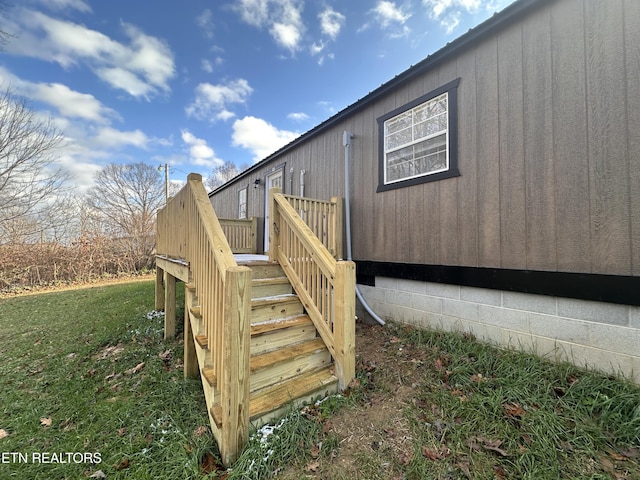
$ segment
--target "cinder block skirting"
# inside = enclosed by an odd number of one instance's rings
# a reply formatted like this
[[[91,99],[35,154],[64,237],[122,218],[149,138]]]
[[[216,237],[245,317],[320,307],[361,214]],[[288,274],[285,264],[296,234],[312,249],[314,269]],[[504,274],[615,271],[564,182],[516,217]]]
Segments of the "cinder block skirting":
[[[576,365],[623,376],[640,385],[640,307],[530,294],[381,277],[376,277],[375,286],[358,285],[363,296],[380,318],[449,331],[469,332],[481,340],[501,346],[534,352],[553,361],[568,361]]]

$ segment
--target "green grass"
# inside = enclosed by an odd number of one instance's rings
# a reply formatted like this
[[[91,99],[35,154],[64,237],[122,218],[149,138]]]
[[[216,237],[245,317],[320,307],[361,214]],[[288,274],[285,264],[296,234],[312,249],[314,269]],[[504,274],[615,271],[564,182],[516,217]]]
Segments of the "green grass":
[[[110,479],[266,479],[281,471],[284,478],[346,478],[335,459],[340,455],[342,438],[326,427],[334,418],[355,409],[372,409],[367,397],[378,393],[388,396],[395,389],[392,358],[383,372],[357,371],[360,387],[303,410],[293,410],[274,433],[256,432],[230,472],[215,468],[220,456],[210,431],[200,382],[183,380],[181,342],[162,340],[163,317],[152,315],[154,288],[152,281],[4,299],[0,299],[0,479],[85,479],[101,470]],[[399,344],[407,347],[402,351],[419,355],[414,396],[399,412],[410,429],[414,452],[400,459],[387,449],[374,450],[367,444],[351,455],[362,478],[377,479],[391,471],[408,480],[428,478],[519,479],[640,479],[640,387],[565,364],[553,364],[535,356],[492,348],[468,336],[390,325],[380,336],[381,345],[393,335],[389,353]],[[99,453],[101,463],[33,463],[33,454]],[[25,455],[29,463],[7,459],[10,453]],[[309,465],[318,465],[317,471],[309,471]],[[184,292],[179,288],[179,304]]]
[[[529,354],[494,348],[463,335],[396,327],[397,334],[422,349],[431,350],[444,368],[431,372],[431,378],[419,392],[421,408],[408,408],[406,414],[413,424],[414,432],[419,439],[413,459],[405,470],[407,479],[437,478],[451,472],[463,473],[463,467],[471,468],[472,478],[569,479],[640,478],[639,450],[640,442],[640,388],[630,383],[595,373],[582,370],[568,364],[554,364]],[[449,450],[445,458],[433,461],[420,450],[424,445]]]
[[[195,428],[209,425],[200,382],[182,380],[182,345],[175,341],[163,341],[163,318],[146,314],[153,309],[153,282],[144,282],[0,300],[0,426],[8,435],[0,440],[0,452],[15,452],[27,457],[28,463],[19,462],[19,457],[8,463],[0,463],[0,478],[33,479],[81,479],[100,470],[109,478],[162,479],[201,478],[201,460],[206,454],[217,455],[217,449],[209,431],[203,435]],[[101,463],[59,463],[32,462],[34,454],[99,453]],[[143,362],[145,367],[136,372],[126,373]]]

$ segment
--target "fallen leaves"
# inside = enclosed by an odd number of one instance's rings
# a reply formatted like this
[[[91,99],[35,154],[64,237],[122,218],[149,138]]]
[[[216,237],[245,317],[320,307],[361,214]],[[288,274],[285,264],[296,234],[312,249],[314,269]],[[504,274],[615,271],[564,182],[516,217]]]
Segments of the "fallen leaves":
[[[130,464],[129,460],[127,458],[123,458],[120,462],[114,465],[113,468],[117,471],[123,470],[129,468]]]
[[[141,362],[134,367],[125,371],[124,374],[127,375],[132,375],[138,373],[143,369],[145,368],[146,364],[146,362]]]
[[[41,418],[40,419],[40,425],[46,428],[51,427],[52,423],[52,418],[50,417],[43,417]]]
[[[500,448],[503,442],[502,440],[494,440],[488,439],[483,436],[476,436],[471,438],[467,441],[467,445],[470,449],[478,452],[483,450],[483,449],[491,451],[505,457],[510,456],[504,449]]]
[[[433,461],[443,460],[444,459],[451,455],[451,450],[445,446],[433,447],[426,447],[426,446],[422,448],[422,452],[423,456]]]
[[[7,437],[10,434],[4,429],[0,429],[0,439]]]
[[[214,456],[210,453],[206,453],[202,460],[200,465],[202,475],[206,475],[213,472],[218,471],[224,470],[224,468],[219,464]]]
[[[520,419],[524,418],[525,412],[524,408],[517,403],[513,402],[509,402],[504,404],[503,405],[503,409],[507,418]]]

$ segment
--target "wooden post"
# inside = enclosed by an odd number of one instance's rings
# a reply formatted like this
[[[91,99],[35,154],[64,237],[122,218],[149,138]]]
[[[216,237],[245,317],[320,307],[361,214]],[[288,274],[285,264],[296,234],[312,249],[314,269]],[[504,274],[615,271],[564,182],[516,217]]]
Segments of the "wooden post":
[[[257,245],[258,240],[257,229],[257,222],[258,218],[254,216],[250,218],[251,222],[251,233],[252,241],[251,252],[249,253],[255,254],[258,252]]]
[[[163,311],[164,309],[165,294],[164,291],[164,270],[161,268],[156,266],[156,272],[155,295],[155,311]]]
[[[222,438],[220,449],[223,463],[228,467],[236,460],[239,453],[248,441],[249,429],[249,385],[250,367],[249,363],[250,351],[251,282],[252,274],[248,267],[229,267],[226,274],[224,301],[224,333],[225,343],[223,347],[223,363],[221,400],[222,414]]]
[[[334,323],[333,328],[335,352],[336,373],[338,377],[340,389],[345,389],[355,377],[355,263],[351,261],[339,261],[336,265],[336,273],[334,289]]]
[[[186,379],[195,379],[199,377],[199,366],[197,357],[193,330],[191,325],[189,309],[193,303],[194,291],[185,284],[185,297],[184,320],[184,347],[183,351],[184,377]]]
[[[165,272],[165,307],[164,330],[164,339],[175,338],[176,307],[176,278],[172,275]]]
[[[339,259],[343,259],[344,257],[343,247],[344,225],[344,203],[342,197],[332,197],[330,202],[334,204],[335,214],[333,220],[333,233],[334,237],[333,242],[334,250],[334,258]]]
[[[283,191],[279,188],[271,188],[269,191],[269,209],[268,213],[269,217],[268,233],[269,237],[269,261],[277,261],[277,246],[279,245],[279,241],[278,234],[279,236],[280,215],[274,195]]]

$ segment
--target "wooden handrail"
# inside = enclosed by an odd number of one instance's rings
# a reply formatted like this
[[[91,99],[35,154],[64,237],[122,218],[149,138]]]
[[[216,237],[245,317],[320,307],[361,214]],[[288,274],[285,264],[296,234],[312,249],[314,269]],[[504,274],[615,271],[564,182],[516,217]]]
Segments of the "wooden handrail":
[[[269,203],[270,221],[269,230],[270,260],[279,262],[334,359],[340,388],[345,388],[355,376],[355,264],[350,261],[337,261],[300,216],[290,201],[292,197],[282,195],[280,189],[273,188],[269,193]]]
[[[343,226],[343,206],[341,197],[334,197],[329,201],[314,199],[283,194],[283,196],[300,216],[315,235],[335,258],[343,258],[342,238]]]
[[[189,174],[186,186],[158,213],[157,256],[186,260],[198,297],[209,353],[205,365],[214,370],[222,409],[222,428],[215,433],[225,465],[231,464],[248,440],[249,366],[251,279],[251,271],[248,267],[238,266],[202,183],[202,177],[197,174]]]

